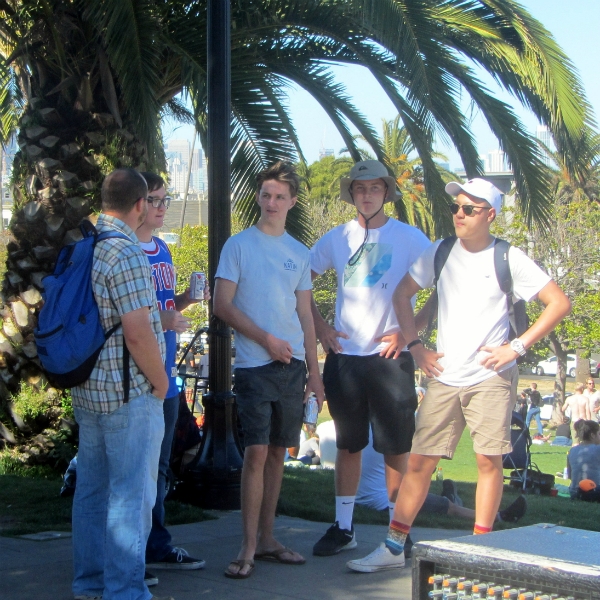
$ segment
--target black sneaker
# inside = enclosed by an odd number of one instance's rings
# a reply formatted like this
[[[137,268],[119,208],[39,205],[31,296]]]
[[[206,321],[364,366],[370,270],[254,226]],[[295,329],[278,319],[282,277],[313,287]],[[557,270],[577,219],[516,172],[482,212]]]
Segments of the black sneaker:
[[[357,544],[355,537],[354,527],[350,530],[341,529],[337,521],[330,527],[325,534],[313,547],[313,554],[317,556],[329,556],[334,555],[343,550],[349,550],[355,548]]]
[[[409,534],[406,539],[404,545],[404,555],[405,559],[407,559],[411,558],[412,554],[412,548],[414,544]]]
[[[144,578],[144,582],[148,588],[149,587],[150,587],[158,585],[159,582],[158,577],[147,571],[145,571]]]
[[[175,570],[194,570],[204,568],[205,564],[204,560],[190,557],[185,549],[174,547],[162,560],[149,563],[147,563],[147,566],[154,569]]]
[[[527,503],[525,497],[521,494],[516,500],[505,509],[500,511],[499,512],[500,519],[505,522],[516,522],[520,520],[525,514],[527,509]]]
[[[453,480],[449,479],[444,479],[442,485],[442,491],[441,496],[448,498],[450,501],[458,506],[463,506],[463,503],[457,492],[457,488],[456,484]]]

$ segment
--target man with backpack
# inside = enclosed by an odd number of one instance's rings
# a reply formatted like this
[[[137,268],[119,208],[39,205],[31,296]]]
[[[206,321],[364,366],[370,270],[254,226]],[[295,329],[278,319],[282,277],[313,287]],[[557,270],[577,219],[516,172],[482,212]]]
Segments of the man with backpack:
[[[406,474],[401,483],[392,521],[385,542],[367,557],[349,562],[348,566],[355,571],[371,572],[404,566],[403,548],[410,528],[428,492],[432,474],[441,458],[451,459],[466,425],[470,428],[478,469],[474,534],[491,532],[503,492],[502,455],[511,451],[510,426],[515,399],[511,395],[511,383],[517,372],[516,359],[535,343],[550,332],[570,311],[570,302],[554,281],[520,250],[512,246],[506,253],[515,297],[527,301],[537,297],[546,306],[537,321],[509,343],[510,318],[506,292],[501,289],[495,264],[495,239],[490,233],[490,226],[501,209],[501,194],[491,183],[482,179],[474,179],[462,184],[450,182],[445,190],[457,199],[451,206],[456,237],[437,282],[438,306],[437,352],[425,348],[418,336],[411,299],[420,289],[431,287],[435,279],[435,256],[441,241],[434,244],[417,259],[394,292],[394,306],[407,346],[419,367],[432,379],[418,413],[415,434]]]
[[[141,172],[148,186],[148,210],[145,220],[136,232],[141,247],[147,257],[152,269],[152,278],[166,344],[166,371],[169,378],[169,386],[163,406],[165,433],[162,441],[158,474],[156,502],[152,512],[152,525],[146,549],[147,568],[165,570],[188,570],[201,569],[206,565],[204,560],[191,557],[183,548],[171,546],[171,536],[165,525],[165,510],[164,506],[173,438],[179,410],[179,389],[177,383],[176,357],[177,333],[182,333],[189,328],[190,322],[179,312],[200,300],[190,299],[189,288],[181,294],[175,295],[176,281],[175,271],[170,251],[166,243],[161,239],[152,235],[154,230],[161,228],[171,199],[167,194],[164,180],[159,175],[148,172]],[[210,300],[209,286],[205,285],[204,300]],[[146,573],[146,583],[157,581],[150,573]]]
[[[150,265],[134,233],[146,217],[148,189],[144,178],[133,169],[117,169],[105,178],[101,190],[102,210],[97,222],[97,231],[115,231],[125,236],[99,240],[94,250],[91,278],[93,292],[104,330],[119,326],[104,344],[89,379],[71,389],[75,416],[79,426],[78,477],[73,506],[74,595],[76,600],[88,600],[101,597],[128,600],[147,600],[151,597],[144,580],[146,543],[150,529],[152,508],[156,497],[156,483],[160,448],[164,433],[163,402],[170,384],[164,367],[165,344],[153,286]]]

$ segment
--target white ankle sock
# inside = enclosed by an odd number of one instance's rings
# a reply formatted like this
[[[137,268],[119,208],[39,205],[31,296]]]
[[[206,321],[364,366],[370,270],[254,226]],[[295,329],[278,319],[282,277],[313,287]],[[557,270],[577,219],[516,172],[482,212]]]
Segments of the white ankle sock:
[[[338,521],[339,527],[346,530],[351,530],[352,526],[353,511],[355,502],[355,496],[336,496],[336,521]]]
[[[389,510],[389,514],[390,524],[393,519],[394,510],[395,506],[395,503],[391,503],[391,501],[388,506]]]

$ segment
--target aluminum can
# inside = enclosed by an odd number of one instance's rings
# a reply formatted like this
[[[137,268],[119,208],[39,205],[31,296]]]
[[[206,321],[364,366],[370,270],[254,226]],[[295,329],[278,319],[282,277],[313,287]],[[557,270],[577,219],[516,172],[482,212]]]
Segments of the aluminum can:
[[[200,272],[194,272],[191,274],[190,287],[190,298],[196,300],[203,300],[204,296],[204,291],[206,283],[206,278],[204,273]]]
[[[304,407],[304,423],[311,424],[316,424],[317,422],[319,409],[318,402],[314,394],[311,394],[307,400]]]

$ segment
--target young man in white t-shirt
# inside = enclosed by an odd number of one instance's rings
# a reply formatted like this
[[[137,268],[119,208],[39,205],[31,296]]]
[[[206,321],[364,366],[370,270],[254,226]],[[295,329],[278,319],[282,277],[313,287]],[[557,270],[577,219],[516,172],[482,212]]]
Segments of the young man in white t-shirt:
[[[361,452],[368,444],[370,426],[373,430],[374,448],[385,456],[388,495],[392,508],[411,447],[417,401],[414,384],[414,363],[405,346],[391,302],[393,291],[412,263],[431,242],[418,229],[389,217],[383,211],[384,203],[397,199],[396,182],[381,162],[370,160],[355,163],[348,177],[341,179],[341,199],[357,207],[357,218],[330,231],[317,242],[311,251],[311,266],[313,279],[332,267],[338,275],[335,328],[326,323],[313,302],[313,314],[317,336],[327,354],[323,377],[329,409],[335,423],[337,452],[335,468],[336,521],[313,548],[313,555],[327,556],[356,547],[352,518],[361,469]]]
[[[371,572],[404,566],[403,547],[411,526],[428,492],[432,474],[441,458],[452,458],[465,426],[469,427],[477,459],[478,477],[474,534],[491,532],[502,497],[503,485],[502,455],[511,451],[510,425],[515,399],[511,397],[511,382],[516,373],[516,359],[535,343],[550,332],[570,311],[570,302],[558,286],[519,249],[510,246],[508,257],[515,297],[528,301],[537,296],[546,307],[535,323],[516,339],[508,344],[509,322],[506,297],[499,287],[494,264],[494,239],[489,229],[501,207],[501,194],[492,184],[482,179],[473,179],[464,184],[453,182],[446,185],[446,191],[457,199],[451,208],[457,238],[438,280],[438,321],[437,352],[425,348],[419,339],[411,299],[418,290],[432,286],[434,279],[434,258],[439,242],[433,245],[420,256],[394,292],[394,305],[402,333],[417,364],[432,380],[419,410],[412,449],[386,540],[370,556],[347,563],[351,569],[362,572]]]
[[[297,445],[303,420],[303,403],[313,391],[321,408],[324,397],[316,350],[316,340],[311,309],[311,288],[309,250],[285,231],[287,214],[297,201],[299,178],[290,164],[279,162],[258,174],[257,200],[261,215],[257,224],[228,239],[222,250],[216,274],[214,313],[236,330],[235,388],[238,413],[244,436],[245,449],[241,487],[241,503],[243,538],[240,551],[224,573],[227,577],[240,579],[249,577],[254,569],[254,559],[297,565],[304,564],[304,558],[275,539],[273,530],[276,507],[281,485],[286,448]]]

